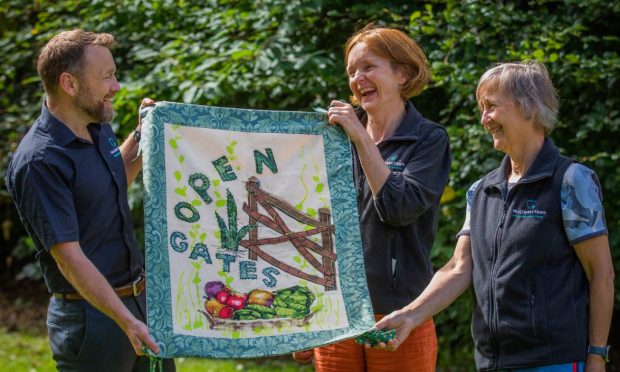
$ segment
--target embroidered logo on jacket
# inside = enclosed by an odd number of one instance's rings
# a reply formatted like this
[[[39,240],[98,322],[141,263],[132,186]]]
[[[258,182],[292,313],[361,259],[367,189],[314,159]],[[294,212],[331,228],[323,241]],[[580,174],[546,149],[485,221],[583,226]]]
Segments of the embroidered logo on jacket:
[[[515,218],[532,218],[541,219],[545,217],[547,212],[546,211],[537,209],[537,203],[536,199],[528,199],[525,203],[525,209],[512,209],[512,216]]]
[[[109,143],[113,148],[110,152],[111,155],[116,158],[117,157],[121,155],[120,150],[118,146],[117,141],[113,138],[109,137],[108,140]]]
[[[398,161],[397,162],[398,154],[396,153],[392,153],[385,162],[389,169],[395,171],[401,172],[404,168],[405,167],[405,163]]]

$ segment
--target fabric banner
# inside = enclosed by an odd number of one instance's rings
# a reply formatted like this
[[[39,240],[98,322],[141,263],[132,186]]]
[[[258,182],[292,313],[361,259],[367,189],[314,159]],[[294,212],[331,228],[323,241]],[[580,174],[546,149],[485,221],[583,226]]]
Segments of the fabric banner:
[[[365,276],[349,141],[342,129],[327,123],[326,114],[238,109],[160,102],[143,110],[143,165],[148,327],[162,350],[158,357],[193,356],[223,358],[258,357],[289,353],[357,336],[375,324]]]

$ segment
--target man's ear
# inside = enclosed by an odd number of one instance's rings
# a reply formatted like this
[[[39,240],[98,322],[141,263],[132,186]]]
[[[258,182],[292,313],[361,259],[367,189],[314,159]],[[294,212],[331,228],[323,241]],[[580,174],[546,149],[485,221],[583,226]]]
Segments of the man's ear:
[[[79,82],[77,78],[73,75],[67,72],[63,72],[59,78],[59,86],[60,90],[70,96],[74,97],[78,93],[79,89]]]

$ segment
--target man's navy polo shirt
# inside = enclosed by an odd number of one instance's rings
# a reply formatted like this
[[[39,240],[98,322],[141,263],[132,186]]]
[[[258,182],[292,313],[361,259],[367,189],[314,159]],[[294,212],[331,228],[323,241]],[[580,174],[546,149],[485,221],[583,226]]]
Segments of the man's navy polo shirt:
[[[19,145],[12,158],[7,171],[6,180],[7,187],[17,207],[21,218],[37,249],[37,257],[50,292],[59,293],[76,292],[62,275],[49,251],[51,246],[63,242],[78,241],[84,253],[114,287],[126,284],[139,275],[143,267],[143,258],[135,239],[127,196],[127,183],[124,165],[115,136],[109,124],[92,124],[88,126],[93,142],[78,138],[71,130],[51,114],[44,103],[39,117]]]

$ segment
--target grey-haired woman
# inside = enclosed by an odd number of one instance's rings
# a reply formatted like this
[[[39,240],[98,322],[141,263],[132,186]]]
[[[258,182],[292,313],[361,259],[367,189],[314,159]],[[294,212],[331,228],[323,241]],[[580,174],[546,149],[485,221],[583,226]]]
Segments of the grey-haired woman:
[[[472,333],[475,345],[475,362],[479,370],[558,371],[604,371],[608,350],[607,342],[614,297],[614,276],[603,209],[601,188],[595,173],[587,167],[561,155],[548,136],[555,124],[559,106],[557,96],[544,65],[532,60],[519,63],[503,63],[483,73],[475,92],[481,113],[481,123],[492,137],[494,148],[506,154],[500,166],[475,183],[467,192],[467,215],[452,258],[434,277],[428,287],[416,300],[377,323],[377,328],[397,328],[396,338],[378,347],[393,349],[419,324],[447,306],[472,284],[476,299],[472,319]]]

